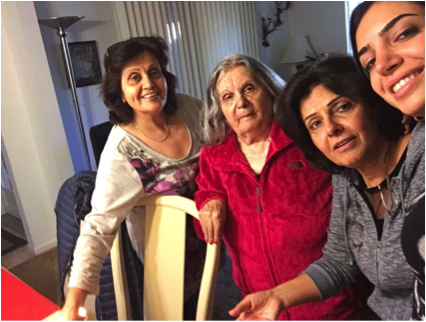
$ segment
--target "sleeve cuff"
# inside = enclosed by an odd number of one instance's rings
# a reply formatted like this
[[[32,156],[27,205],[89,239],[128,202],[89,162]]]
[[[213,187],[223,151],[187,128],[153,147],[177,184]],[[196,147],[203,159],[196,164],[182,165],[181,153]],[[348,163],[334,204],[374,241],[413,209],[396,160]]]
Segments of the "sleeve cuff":
[[[100,290],[99,286],[99,282],[95,284],[89,283],[83,281],[83,277],[77,278],[73,276],[71,277],[70,275],[70,279],[68,284],[68,288],[78,288],[88,292],[89,294],[98,295]]]
[[[324,300],[338,293],[338,290],[334,284],[333,280],[324,268],[315,264],[311,264],[303,273],[307,274],[313,281],[316,285],[319,291],[320,295],[320,301]]]

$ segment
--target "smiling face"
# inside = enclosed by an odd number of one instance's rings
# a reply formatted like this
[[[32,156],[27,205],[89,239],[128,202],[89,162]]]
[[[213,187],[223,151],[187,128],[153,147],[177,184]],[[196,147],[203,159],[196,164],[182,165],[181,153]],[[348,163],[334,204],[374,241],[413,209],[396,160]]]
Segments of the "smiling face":
[[[273,100],[261,84],[254,79],[247,67],[243,66],[238,66],[226,72],[218,79],[216,87],[218,94],[222,111],[229,124],[239,137],[248,134],[254,135],[261,132],[270,127],[273,115]]]
[[[167,101],[167,85],[166,80],[163,75],[158,61],[150,52],[145,52],[128,62],[122,70],[121,83],[123,98],[132,108],[134,112],[151,113],[155,114],[161,112]]]
[[[335,94],[322,85],[315,86],[309,96],[300,102],[300,108],[301,116],[314,144],[329,160],[338,165],[350,168],[360,169],[371,164],[377,155],[383,142],[382,137],[377,128],[370,118],[362,104],[357,103],[348,98],[341,96]]]
[[[357,49],[361,65],[369,72],[372,88],[386,101],[400,110],[405,114],[413,116],[425,116],[425,12],[423,7],[411,2],[394,2],[380,1],[374,3],[365,14],[358,27],[356,34]]]

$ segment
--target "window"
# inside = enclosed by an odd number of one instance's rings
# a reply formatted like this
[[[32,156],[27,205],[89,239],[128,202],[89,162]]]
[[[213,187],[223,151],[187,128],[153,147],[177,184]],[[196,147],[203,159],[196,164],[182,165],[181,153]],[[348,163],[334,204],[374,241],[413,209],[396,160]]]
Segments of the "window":
[[[350,18],[354,9],[361,3],[364,1],[346,1],[345,4],[346,23],[347,43],[347,52],[352,55],[353,54],[351,45],[350,34]]]

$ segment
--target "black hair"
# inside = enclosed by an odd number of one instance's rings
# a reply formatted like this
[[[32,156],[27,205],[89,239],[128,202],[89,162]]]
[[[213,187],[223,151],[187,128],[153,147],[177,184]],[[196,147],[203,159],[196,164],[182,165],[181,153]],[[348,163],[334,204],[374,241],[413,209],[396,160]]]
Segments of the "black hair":
[[[158,60],[162,73],[164,76],[168,87],[166,103],[164,107],[164,111],[167,115],[173,113],[177,107],[176,91],[177,83],[177,78],[166,69],[169,61],[167,54],[169,48],[164,39],[158,36],[148,36],[144,37],[135,37],[115,44],[109,47],[104,57],[104,61],[105,73],[101,87],[104,104],[108,107],[110,122],[114,124],[118,124],[122,123],[127,124],[134,120],[133,110],[128,103],[122,101],[121,73],[124,67],[128,62],[145,52],[149,52]]]
[[[390,105],[373,91],[368,80],[363,77],[359,71],[352,56],[337,53],[331,55],[314,65],[309,66],[295,74],[288,82],[277,104],[276,118],[278,123],[284,131],[296,144],[304,154],[307,160],[314,166],[332,173],[346,173],[347,168],[339,166],[328,159],[314,144],[303,120],[300,112],[301,102],[308,97],[316,86],[322,85],[335,94],[340,95],[364,106],[372,122],[377,125],[379,132],[389,140],[394,141],[403,135],[404,129],[402,122],[402,113]]]

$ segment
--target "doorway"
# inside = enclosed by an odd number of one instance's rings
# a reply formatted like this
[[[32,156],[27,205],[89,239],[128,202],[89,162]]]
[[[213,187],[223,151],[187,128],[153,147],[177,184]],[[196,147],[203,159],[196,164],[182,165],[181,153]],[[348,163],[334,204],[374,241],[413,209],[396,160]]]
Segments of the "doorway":
[[[5,255],[27,244],[28,243],[21,217],[9,176],[4,159],[4,153],[2,153],[1,158],[1,256]]]

